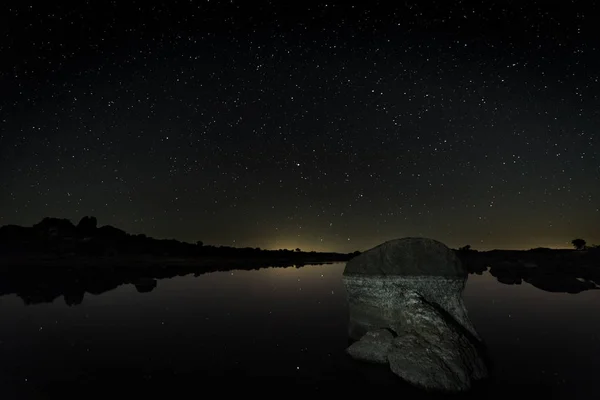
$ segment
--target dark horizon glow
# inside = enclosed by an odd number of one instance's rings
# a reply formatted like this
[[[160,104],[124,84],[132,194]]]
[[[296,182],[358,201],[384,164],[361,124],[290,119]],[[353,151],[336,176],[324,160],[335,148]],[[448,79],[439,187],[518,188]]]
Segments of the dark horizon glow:
[[[32,225],[48,215],[77,222],[85,215],[97,216],[99,225],[112,225],[131,233],[217,245],[347,252],[365,250],[387,240],[409,236],[432,237],[454,248],[469,244],[475,249],[572,248],[570,241],[579,236],[591,244],[600,244],[600,166],[598,130],[600,123],[600,44],[596,38],[596,6],[583,1],[557,5],[529,2],[475,5],[409,1],[397,6],[335,4],[313,5],[232,1],[171,2],[163,4],[0,5],[0,224]]]

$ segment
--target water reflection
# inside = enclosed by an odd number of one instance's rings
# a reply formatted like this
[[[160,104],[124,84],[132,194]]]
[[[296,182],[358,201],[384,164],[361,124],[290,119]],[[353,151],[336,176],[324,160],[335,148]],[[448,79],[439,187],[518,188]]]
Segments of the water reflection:
[[[502,251],[481,252],[471,251],[458,253],[464,264],[471,273],[480,274],[487,271],[501,283],[511,285],[519,285],[524,281],[539,289],[550,292],[558,292],[576,294],[585,291],[598,289],[600,284],[600,252],[596,250],[585,252],[578,252],[558,250],[552,251],[533,250],[524,252]]]
[[[193,388],[239,391],[240,387],[265,390],[280,384],[317,390],[332,389],[337,395],[371,386],[378,390],[394,389],[398,395],[419,399],[428,396],[402,384],[388,369],[366,366],[347,358],[344,352],[348,345],[348,307],[342,278],[344,263],[330,265],[220,272],[160,279],[154,290],[140,295],[135,285],[125,284],[101,295],[71,291],[70,303],[83,303],[77,307],[70,307],[61,300],[27,307],[15,294],[0,297],[0,383],[4,398],[44,398],[68,395],[108,395],[129,390],[133,394],[167,394]],[[470,275],[463,297],[470,317],[488,347],[493,363],[491,387],[476,388],[471,398],[502,398],[508,395],[527,394],[551,398],[576,398],[595,393],[596,372],[600,366],[600,318],[595,307],[600,303],[599,290],[587,291],[574,295],[539,290],[526,282],[520,285],[504,285],[488,272]]]
[[[122,285],[133,285],[139,293],[147,293],[155,290],[160,281],[180,276],[192,275],[198,277],[208,273],[220,271],[239,271],[238,267],[225,266],[204,267],[200,270],[196,267],[154,267],[82,268],[63,267],[51,268],[46,267],[10,268],[0,269],[0,296],[14,294],[21,298],[26,305],[50,303],[63,296],[65,304],[72,306],[82,304],[86,293],[98,295],[114,290]],[[462,257],[471,274],[482,274],[488,271],[500,283],[510,285],[518,285],[525,282],[542,291],[576,294],[585,291],[598,289],[600,281],[600,266],[584,265],[566,265],[561,264],[540,266],[531,263],[494,260],[471,259]],[[284,265],[274,266],[254,265],[244,270],[263,270],[267,274],[287,274],[306,265],[300,264],[295,266]]]
[[[14,294],[21,298],[26,305],[32,305],[44,303],[51,303],[62,296],[66,304],[70,306],[82,304],[85,293],[99,295],[113,290],[124,285],[133,285],[139,293],[147,293],[153,291],[158,285],[159,280],[169,279],[179,276],[191,275],[198,277],[209,273],[221,271],[240,271],[239,267],[224,265],[209,267],[177,266],[151,267],[80,268],[64,267],[25,267],[0,269],[0,296]],[[254,265],[246,267],[242,270],[249,271],[263,269],[267,271],[272,270],[286,271],[301,268],[306,265],[322,265],[331,263],[322,264],[272,265]]]

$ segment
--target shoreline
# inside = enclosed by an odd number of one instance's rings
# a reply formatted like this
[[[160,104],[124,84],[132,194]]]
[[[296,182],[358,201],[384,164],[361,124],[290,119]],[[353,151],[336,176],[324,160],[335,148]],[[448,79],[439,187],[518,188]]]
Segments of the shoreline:
[[[204,274],[237,270],[251,271],[266,268],[302,267],[312,265],[325,265],[348,262],[354,256],[337,253],[288,253],[281,254],[217,255],[197,255],[185,257],[163,256],[145,254],[131,255],[92,256],[71,254],[59,255],[40,254],[18,255],[0,255],[0,296],[15,294],[27,304],[36,304],[52,302],[62,296],[67,305],[80,305],[87,293],[98,295],[127,284],[134,285],[141,294],[154,290],[160,280],[187,275],[200,276]],[[527,282],[545,291],[573,293],[600,289],[600,252],[548,251],[537,252],[525,251],[496,251],[490,252],[456,252],[470,274],[481,274],[487,271],[501,283],[512,285]]]
[[[272,264],[278,265],[315,264],[341,262],[346,262],[351,258],[340,253],[339,257],[333,256],[318,257],[314,255],[291,257],[287,256],[271,257],[204,256],[186,257],[143,255],[130,255],[102,257],[95,257],[76,255],[69,256],[39,255],[32,256],[0,255],[0,270],[20,267],[85,268],[120,267],[124,268],[137,267],[209,267],[231,265],[267,265]]]

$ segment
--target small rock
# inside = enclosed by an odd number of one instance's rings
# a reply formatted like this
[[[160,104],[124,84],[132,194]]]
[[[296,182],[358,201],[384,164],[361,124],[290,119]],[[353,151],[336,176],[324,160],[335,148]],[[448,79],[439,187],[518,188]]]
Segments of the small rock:
[[[350,355],[355,359],[363,361],[382,364],[386,364],[388,361],[388,353],[391,348],[394,337],[392,333],[386,329],[379,329],[379,330],[367,332],[360,340],[352,344],[346,351]]]

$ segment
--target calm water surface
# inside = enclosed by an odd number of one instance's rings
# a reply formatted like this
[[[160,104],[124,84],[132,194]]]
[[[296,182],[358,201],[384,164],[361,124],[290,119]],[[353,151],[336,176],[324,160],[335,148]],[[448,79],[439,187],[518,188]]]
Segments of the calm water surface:
[[[296,390],[348,392],[362,389],[383,394],[393,388],[400,397],[427,398],[435,396],[420,392],[401,382],[384,367],[365,365],[352,360],[343,353],[348,344],[346,295],[341,278],[345,263],[329,265],[223,272],[161,280],[151,293],[139,293],[131,284],[97,296],[86,294],[82,305],[68,307],[60,297],[52,303],[26,306],[21,299],[13,295],[0,297],[0,398],[50,398],[77,395],[89,398],[128,393],[186,395],[191,389],[204,396],[210,388],[233,392],[244,390],[261,394],[294,394]],[[597,374],[600,369],[600,291],[589,291],[573,295],[541,291],[526,283],[510,286],[499,283],[490,274],[470,275],[464,297],[472,320],[488,346],[493,365],[493,380],[465,396],[473,398],[502,398],[527,394],[550,398],[596,398],[600,391]]]

